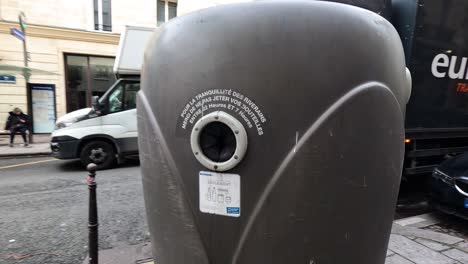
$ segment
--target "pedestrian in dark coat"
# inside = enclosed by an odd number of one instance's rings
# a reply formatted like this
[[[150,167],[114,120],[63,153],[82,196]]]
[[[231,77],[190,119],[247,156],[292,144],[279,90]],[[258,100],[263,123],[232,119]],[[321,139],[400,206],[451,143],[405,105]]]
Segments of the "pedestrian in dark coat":
[[[20,108],[14,108],[14,110],[10,112],[5,126],[5,130],[9,130],[10,132],[10,147],[13,147],[14,139],[15,135],[18,131],[22,136],[24,141],[24,145],[27,146],[29,145],[27,138],[27,136],[29,124],[30,119],[28,115],[24,114]]]

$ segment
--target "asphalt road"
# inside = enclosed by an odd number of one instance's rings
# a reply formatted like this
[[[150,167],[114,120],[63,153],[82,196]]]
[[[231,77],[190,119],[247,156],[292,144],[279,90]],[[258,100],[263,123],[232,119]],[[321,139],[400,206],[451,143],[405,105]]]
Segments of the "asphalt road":
[[[29,158],[0,160],[0,264],[16,263],[27,264],[51,263],[70,264],[81,263],[87,254],[87,239],[88,189],[85,181],[87,174],[78,162],[57,160],[49,157]],[[146,222],[140,173],[137,161],[131,161],[124,165],[112,170],[98,171],[96,180],[98,184],[97,192],[98,202],[100,250],[126,245],[138,244],[150,240]]]
[[[0,159],[0,264],[40,264],[48,263],[72,264],[81,263],[87,254],[87,237],[88,189],[85,181],[87,174],[78,161],[62,161],[47,157],[38,158]],[[98,189],[99,225],[100,250],[112,248],[119,246],[138,244],[150,241],[146,222],[140,174],[138,162],[131,161],[124,165],[112,170],[98,171],[97,177]],[[443,216],[442,223],[430,227],[436,231],[468,238],[466,230],[466,221],[451,216]],[[405,217],[432,211],[427,209],[415,209],[400,214]]]

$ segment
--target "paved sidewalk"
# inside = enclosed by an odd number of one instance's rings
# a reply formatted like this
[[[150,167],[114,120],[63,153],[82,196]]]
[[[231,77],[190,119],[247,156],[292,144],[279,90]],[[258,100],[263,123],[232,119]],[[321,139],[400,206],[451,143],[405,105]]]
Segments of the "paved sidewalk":
[[[50,141],[50,135],[46,134],[47,135],[33,135],[33,143],[26,147],[23,144],[22,139],[20,135],[16,135],[14,147],[9,147],[9,135],[0,135],[0,158],[20,156],[48,155],[50,155],[51,151],[49,143]],[[6,132],[1,130],[0,130],[0,132]]]
[[[395,221],[393,226],[388,248],[387,255],[386,264],[468,264],[468,242],[463,238],[432,231],[427,228],[433,225],[437,224],[438,218],[431,214],[426,214]]]
[[[468,242],[462,238],[432,231],[424,228],[433,225],[437,223],[437,219],[431,215],[428,214],[395,221],[393,226],[387,253],[386,264],[468,264]],[[101,264],[148,264],[152,263],[151,256],[150,243],[144,243],[144,244],[122,247],[99,251],[99,259]],[[88,264],[88,259],[86,258],[83,264]]]
[[[464,239],[428,230],[394,224],[388,248],[387,255],[386,264],[468,264],[468,243]]]
[[[99,251],[99,263],[102,264],[153,264],[151,249],[151,243],[144,243],[142,244],[127,246],[118,247],[106,250]],[[86,264],[90,263],[88,257],[81,263]]]

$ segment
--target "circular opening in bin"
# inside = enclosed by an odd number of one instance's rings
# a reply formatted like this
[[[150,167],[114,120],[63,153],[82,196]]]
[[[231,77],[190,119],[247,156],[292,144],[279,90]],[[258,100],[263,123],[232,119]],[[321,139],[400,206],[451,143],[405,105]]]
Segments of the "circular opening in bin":
[[[203,154],[209,159],[215,162],[223,162],[227,161],[233,157],[237,146],[236,141],[235,135],[231,128],[225,124],[220,122],[212,122],[203,127],[199,136],[199,140],[200,148]]]
[[[236,118],[225,112],[221,111],[217,111],[204,116],[197,121],[192,130],[190,142],[193,153],[196,158],[202,165],[211,170],[220,171],[225,171],[234,167],[239,164],[245,155],[247,147],[247,134],[245,128]]]

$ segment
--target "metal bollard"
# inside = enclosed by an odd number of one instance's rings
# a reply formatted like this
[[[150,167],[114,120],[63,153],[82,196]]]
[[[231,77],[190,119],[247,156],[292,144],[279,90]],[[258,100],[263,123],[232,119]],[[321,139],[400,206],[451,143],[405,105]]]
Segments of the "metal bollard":
[[[88,243],[89,251],[89,264],[98,264],[98,218],[97,209],[96,190],[97,184],[95,180],[97,166],[93,163],[89,163],[87,167],[89,174],[86,180],[88,184],[89,194],[89,215],[88,219],[89,239]]]

